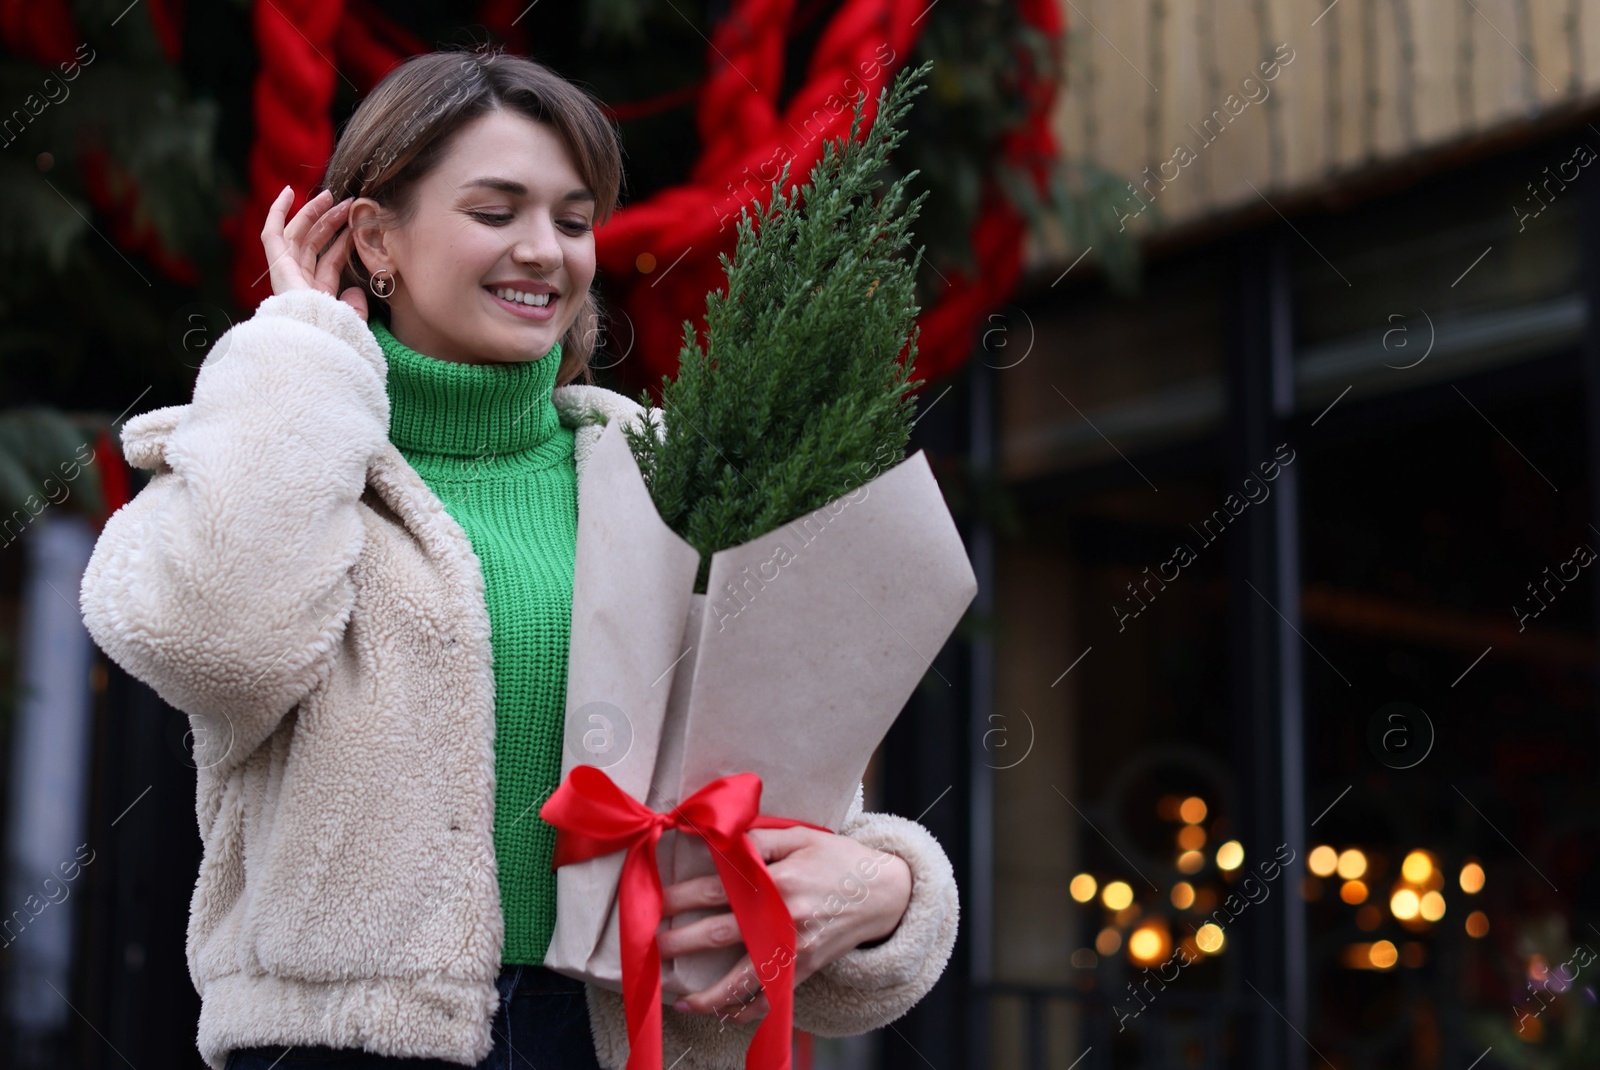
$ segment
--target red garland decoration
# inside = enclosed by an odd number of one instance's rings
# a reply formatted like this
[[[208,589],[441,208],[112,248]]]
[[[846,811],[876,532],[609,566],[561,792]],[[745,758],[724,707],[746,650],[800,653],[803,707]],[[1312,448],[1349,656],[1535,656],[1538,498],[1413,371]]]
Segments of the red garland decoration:
[[[350,0],[346,15],[338,27],[337,52],[339,65],[365,92],[408,57],[429,51],[424,42],[392,21],[367,0]]]
[[[338,74],[332,63],[336,34],[344,15],[344,0],[273,0],[254,5],[253,22],[260,62],[252,99],[257,136],[248,161],[250,196],[235,230],[234,292],[244,306],[251,309],[272,292],[259,234],[271,204],[286,184],[297,192],[291,212],[301,206],[320,179],[334,142],[330,112]]]
[[[54,66],[72,60],[80,40],[65,0],[0,0],[0,41],[8,51]]]
[[[199,284],[199,273],[191,261],[167,250],[150,220],[140,212],[140,200],[137,186],[121,167],[98,145],[83,149],[81,159],[85,190],[91,203],[108,220],[113,242],[118,248],[143,257],[169,278],[183,285],[192,286]]]
[[[846,0],[818,41],[803,84],[780,116],[774,104],[781,88],[786,31],[793,18],[794,0],[735,0],[731,13],[713,30],[706,81],[652,100],[607,108],[619,120],[648,114],[684,100],[697,99],[696,123],[704,149],[687,182],[619,210],[597,234],[597,256],[632,332],[645,386],[676,373],[682,321],[688,317],[704,332],[705,295],[726,285],[718,254],[733,252],[740,209],[764,205],[783,162],[789,162],[789,189],[806,181],[826,142],[847,134],[855,99],[865,91],[864,123],[873,121],[878,92],[910,56],[925,8],[924,0]],[[254,96],[258,138],[250,159],[251,201],[237,224],[235,291],[249,308],[270,292],[257,235],[267,208],[286,182],[305,197],[333,148],[328,114],[336,75],[325,57],[335,53],[365,90],[422,45],[364,0],[285,0],[256,6],[256,33],[262,64]],[[920,317],[915,374],[931,383],[960,368],[970,355],[974,330],[985,310],[1005,298],[1021,277],[1024,219],[1003,197],[993,197],[971,231],[980,272],[949,272],[947,285]],[[1019,57],[1018,89],[1031,104],[1027,123],[1001,137],[1002,152],[1011,165],[1026,169],[1042,192],[1055,147],[1047,116],[1057,85]],[[518,0],[483,0],[479,18],[519,52],[526,39]],[[1023,20],[1056,43],[1062,27],[1055,0],[1018,0]]]
[[[167,61],[176,65],[181,58],[182,46],[183,6],[182,0],[146,0],[152,25]]]
[[[130,500],[129,471],[121,449],[113,443],[108,427],[102,427],[97,431],[93,449],[94,463],[99,466],[100,487],[102,494],[102,511],[94,519],[97,527]]]
[[[116,247],[143,257],[169,278],[183,285],[196,285],[199,273],[188,259],[167,249],[148,219],[140,214],[141,199],[136,183],[96,144],[82,150],[81,161],[85,192],[91,204],[105,217]],[[54,67],[72,62],[81,41],[65,0],[0,0],[0,41],[8,51]],[[181,59],[181,0],[151,0],[146,4],[154,30],[169,63]]]

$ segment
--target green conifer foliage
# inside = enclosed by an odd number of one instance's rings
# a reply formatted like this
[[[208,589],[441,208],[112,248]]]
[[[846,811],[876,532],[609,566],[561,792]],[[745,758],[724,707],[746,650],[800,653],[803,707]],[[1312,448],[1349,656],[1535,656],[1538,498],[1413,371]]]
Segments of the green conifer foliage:
[[[901,254],[926,192],[902,206],[906,186],[919,172],[906,173],[877,198],[878,176],[904,135],[898,128],[932,63],[902,70],[879,96],[876,117],[866,138],[858,141],[866,94],[858,96],[849,135],[827,144],[807,183],[786,197],[787,163],[758,219],[742,211],[734,257],[719,257],[727,273],[727,291],[708,294],[705,350],[686,320],[677,379],[663,378],[661,407],[665,431],[661,437],[630,425],[626,436],[663,521],[702,553],[695,591],[704,593],[712,553],[754,539],[853,490],[902,461],[916,407],[912,392],[925,381],[908,379],[916,354],[915,277],[923,249],[908,263]]]

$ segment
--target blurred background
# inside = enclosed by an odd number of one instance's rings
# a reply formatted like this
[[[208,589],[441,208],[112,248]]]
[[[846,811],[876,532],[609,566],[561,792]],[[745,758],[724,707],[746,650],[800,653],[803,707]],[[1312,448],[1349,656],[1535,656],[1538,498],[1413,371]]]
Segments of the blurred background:
[[[918,221],[921,414],[912,447],[926,449],[970,549],[981,592],[869,768],[869,806],[922,820],[948,849],[962,892],[961,940],[939,986],[907,1016],[862,1039],[795,1038],[800,1068],[1590,1068],[1600,1066],[1596,587],[1588,570],[1600,545],[1590,506],[1600,461],[1600,23],[1600,10],[1575,0],[717,0],[394,2],[356,0],[0,0],[0,943],[0,1066],[200,1067],[183,937],[199,856],[189,722],[98,654],[78,621],[76,590],[99,524],[141,486],[117,446],[128,415],[186,401],[205,351],[268,292],[258,235],[266,204],[285,183],[312,193],[339,124],[385,72],[415,52],[492,45],[537,58],[591,89],[615,117],[627,151],[624,207],[596,236],[607,322],[598,381],[636,396],[674,372],[684,319],[700,321],[741,206],[762,203],[784,164],[799,183],[827,140],[848,133],[850,100],[925,59],[935,65],[893,166],[931,194]]]

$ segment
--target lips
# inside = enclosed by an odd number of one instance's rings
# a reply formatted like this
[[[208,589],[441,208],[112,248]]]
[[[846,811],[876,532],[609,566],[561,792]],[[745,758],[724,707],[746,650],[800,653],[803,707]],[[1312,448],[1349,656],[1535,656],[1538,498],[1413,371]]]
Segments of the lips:
[[[493,295],[505,301],[522,304],[532,307],[545,307],[555,301],[559,296],[553,288],[543,287],[532,289],[510,286],[489,286],[485,288]]]
[[[482,287],[497,306],[522,319],[537,321],[544,321],[552,319],[561,297],[551,289],[540,291],[523,290],[512,287],[486,287]],[[547,304],[530,304],[529,299],[535,299],[539,296],[546,296]]]

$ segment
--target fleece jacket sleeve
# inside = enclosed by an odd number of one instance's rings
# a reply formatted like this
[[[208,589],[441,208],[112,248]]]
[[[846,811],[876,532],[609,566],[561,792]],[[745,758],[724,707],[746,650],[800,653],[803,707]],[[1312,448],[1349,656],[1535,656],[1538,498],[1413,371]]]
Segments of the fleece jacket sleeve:
[[[364,522],[356,504],[364,490],[369,460],[387,440],[389,413],[383,353],[356,310],[325,293],[302,288],[264,299],[253,316],[222,335],[199,370],[190,405],[155,410],[129,420],[123,434],[129,462],[157,470],[147,485],[105,523],[81,582],[80,605],[88,632],[112,660],[197,721],[197,760],[214,768],[246,757],[317,683],[342,635],[355,599],[351,572],[364,542]],[[160,454],[150,448],[147,424],[171,423]]]
[[[839,832],[865,845],[897,855],[907,863],[912,875],[911,897],[898,926],[883,943],[856,948],[834,960],[796,986],[794,998],[794,1027],[821,1036],[847,1036],[868,1032],[901,1017],[931,989],[943,972],[956,941],[959,913],[958,891],[951,863],[936,838],[919,823],[897,815],[861,810],[859,788],[857,799]]]

